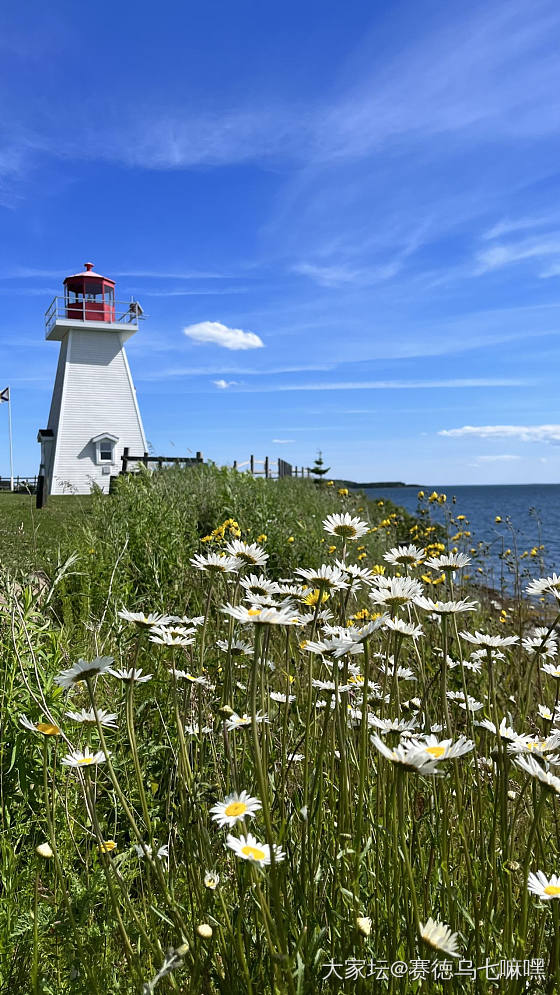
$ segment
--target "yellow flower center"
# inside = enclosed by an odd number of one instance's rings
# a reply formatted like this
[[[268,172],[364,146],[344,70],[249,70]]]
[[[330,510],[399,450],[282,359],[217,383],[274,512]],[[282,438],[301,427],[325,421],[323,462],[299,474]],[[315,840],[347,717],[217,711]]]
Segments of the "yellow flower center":
[[[549,885],[544,888],[544,893],[548,895],[555,896],[560,895],[560,886],[556,885]]]
[[[445,748],[441,746],[431,746],[426,748],[426,752],[430,753],[433,756],[439,759],[445,752]]]
[[[266,855],[264,851],[260,849],[250,846],[244,846],[241,851],[243,855],[253,858],[255,860],[264,860]]]
[[[249,609],[247,613],[251,616],[257,616],[261,614],[261,610],[259,609]]]
[[[60,735],[60,729],[56,725],[49,723],[39,722],[36,727],[38,731],[45,735]]]
[[[93,763],[93,757],[85,757],[78,759],[77,763],[80,765],[89,765]]]
[[[230,817],[234,817],[242,815],[247,811],[247,805],[244,803],[239,801],[230,803],[224,810],[226,816]]]

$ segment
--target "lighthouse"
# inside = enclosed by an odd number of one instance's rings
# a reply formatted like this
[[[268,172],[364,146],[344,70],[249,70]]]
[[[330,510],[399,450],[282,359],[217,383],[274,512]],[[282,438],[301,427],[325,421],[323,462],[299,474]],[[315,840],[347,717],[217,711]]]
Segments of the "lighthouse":
[[[46,494],[88,494],[95,484],[107,493],[111,476],[119,472],[124,448],[139,456],[148,449],[124,344],[137,331],[142,309],[136,301],[121,303],[115,300],[115,282],[93,271],[93,263],[87,262],[83,271],[64,279],[64,296],[56,296],[45,314],[45,338],[61,344],[47,428],[39,431],[38,440],[41,444],[41,468]]]

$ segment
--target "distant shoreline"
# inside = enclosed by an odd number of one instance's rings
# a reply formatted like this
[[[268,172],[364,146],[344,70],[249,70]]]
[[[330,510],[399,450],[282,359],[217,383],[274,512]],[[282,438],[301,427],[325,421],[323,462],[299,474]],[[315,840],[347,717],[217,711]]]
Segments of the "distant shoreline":
[[[420,485],[412,484],[407,484],[401,481],[365,482],[358,482],[338,479],[334,482],[338,485],[354,489],[371,488],[394,488],[417,487]]]

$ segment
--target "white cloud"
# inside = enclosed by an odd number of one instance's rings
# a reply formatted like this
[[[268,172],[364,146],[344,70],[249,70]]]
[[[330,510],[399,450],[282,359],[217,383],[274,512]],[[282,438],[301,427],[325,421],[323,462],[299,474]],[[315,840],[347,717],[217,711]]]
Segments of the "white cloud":
[[[237,381],[228,381],[224,379],[220,379],[212,381],[218,389],[226,389],[233,385],[237,385]]]
[[[482,455],[478,457],[480,462],[506,462],[518,460],[521,458],[519,455],[513,454],[497,454],[495,455]]]
[[[516,425],[472,426],[465,426],[455,429],[446,429],[438,431],[438,435],[456,438],[463,437],[474,437],[487,439],[500,438],[518,439],[523,442],[543,442],[555,444],[560,444],[560,425],[549,424],[549,425],[526,426]]]
[[[275,444],[281,445],[294,443],[296,441],[293,439],[274,439],[271,441]]]
[[[219,322],[205,321],[187,326],[183,330],[184,334],[195,342],[201,344],[214,344],[230,350],[243,350],[261,348],[264,344],[259,336],[252,332],[248,332],[238,329],[231,328]]]

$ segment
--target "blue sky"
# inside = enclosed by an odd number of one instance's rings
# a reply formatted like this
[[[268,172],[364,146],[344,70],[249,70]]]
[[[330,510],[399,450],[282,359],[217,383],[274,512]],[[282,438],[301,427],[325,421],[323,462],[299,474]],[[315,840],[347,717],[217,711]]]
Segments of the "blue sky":
[[[157,454],[183,454],[200,449],[219,463],[277,454],[297,464],[311,464],[319,448],[337,476],[448,484],[560,480],[558,385],[560,349],[560,7],[555,0],[507,0],[444,4],[422,0],[388,3],[345,1],[160,3],[31,3],[3,6],[0,17],[0,387],[12,386],[16,473],[37,472],[37,430],[46,423],[59,346],[44,340],[43,313],[67,276],[91,258],[99,271],[117,280],[117,299],[138,298],[149,317],[126,346],[148,438]],[[0,474],[8,473],[7,405],[0,407]]]

